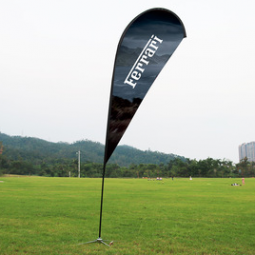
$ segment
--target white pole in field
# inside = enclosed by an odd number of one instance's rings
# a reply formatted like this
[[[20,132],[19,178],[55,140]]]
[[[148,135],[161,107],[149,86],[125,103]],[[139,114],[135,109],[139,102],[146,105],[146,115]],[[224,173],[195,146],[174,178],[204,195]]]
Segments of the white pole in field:
[[[80,150],[75,154],[78,154],[78,178],[80,178]]]

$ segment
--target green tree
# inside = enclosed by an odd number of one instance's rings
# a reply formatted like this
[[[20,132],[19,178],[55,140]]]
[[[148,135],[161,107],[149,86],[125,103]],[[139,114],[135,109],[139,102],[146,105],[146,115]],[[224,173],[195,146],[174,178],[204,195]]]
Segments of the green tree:
[[[246,176],[248,174],[249,162],[247,157],[246,157],[242,159],[236,166],[240,175],[242,176]]]

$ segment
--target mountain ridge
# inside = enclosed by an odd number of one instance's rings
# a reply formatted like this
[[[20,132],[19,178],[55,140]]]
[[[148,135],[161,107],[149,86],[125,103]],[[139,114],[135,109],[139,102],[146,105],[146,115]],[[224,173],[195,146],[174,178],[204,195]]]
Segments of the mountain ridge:
[[[78,158],[76,152],[81,151],[81,161],[86,162],[103,163],[104,153],[104,145],[98,142],[87,140],[81,140],[73,143],[59,142],[51,142],[38,138],[33,137],[11,136],[0,132],[0,142],[2,142],[3,148],[3,154],[14,160],[21,158],[32,162],[43,161],[46,159],[61,159],[63,158],[74,159]],[[110,158],[109,163],[115,163],[121,166],[128,166],[131,164],[166,164],[170,161],[179,158],[185,161],[185,157],[176,155],[172,153],[168,154],[156,151],[146,150],[147,151],[140,150],[134,147],[126,145],[119,145]]]

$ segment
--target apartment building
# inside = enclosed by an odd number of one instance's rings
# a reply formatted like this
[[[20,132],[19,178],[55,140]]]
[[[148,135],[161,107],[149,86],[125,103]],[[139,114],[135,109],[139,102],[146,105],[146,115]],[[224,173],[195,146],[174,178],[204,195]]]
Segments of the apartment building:
[[[251,161],[255,162],[255,142],[251,142],[249,143],[244,143],[240,145],[239,146],[239,161],[240,161],[246,157],[247,157],[248,161],[253,162]]]

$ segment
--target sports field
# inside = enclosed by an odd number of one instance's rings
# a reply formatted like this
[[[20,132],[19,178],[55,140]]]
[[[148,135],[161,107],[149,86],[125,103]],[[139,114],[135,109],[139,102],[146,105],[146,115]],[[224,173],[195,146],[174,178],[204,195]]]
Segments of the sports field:
[[[156,254],[222,254],[255,255],[255,178],[245,178],[245,185],[239,186],[231,186],[232,182],[242,184],[241,179],[211,179],[195,178],[191,181],[187,178],[164,179],[160,181],[143,179],[105,179],[105,185],[102,230],[102,238],[114,242],[110,247],[98,243],[82,244],[98,238],[99,216],[101,189],[101,179],[72,178],[16,177],[0,177],[0,255],[31,254],[119,254],[141,255]]]

